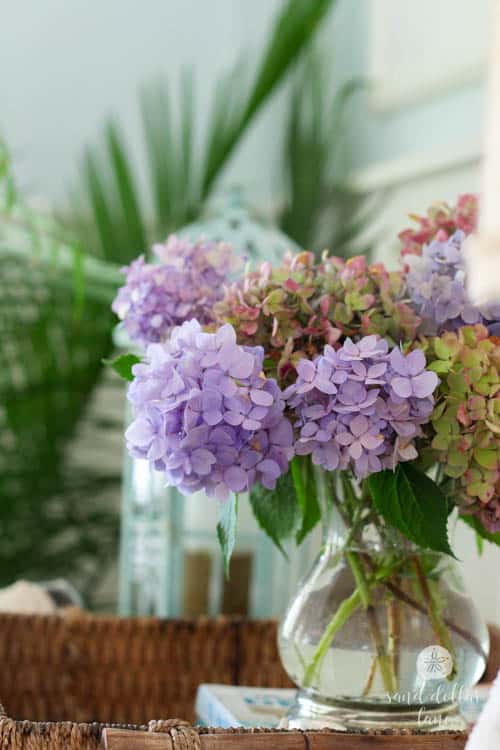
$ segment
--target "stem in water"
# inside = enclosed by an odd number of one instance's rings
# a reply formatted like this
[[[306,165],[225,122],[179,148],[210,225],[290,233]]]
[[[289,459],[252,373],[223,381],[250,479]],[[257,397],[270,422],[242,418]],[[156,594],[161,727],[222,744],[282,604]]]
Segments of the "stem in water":
[[[385,690],[389,693],[394,693],[396,689],[394,676],[391,667],[391,663],[385,648],[383,636],[377,619],[375,607],[373,603],[371,592],[367,582],[361,562],[358,556],[355,552],[350,551],[345,553],[346,558],[350,566],[357,585],[366,614]]]
[[[336,634],[345,623],[359,607],[361,603],[361,596],[359,590],[355,590],[352,595],[343,601],[334,614],[329,624],[325,630],[312,659],[304,674],[304,684],[306,687],[311,686],[320,668],[324,658]]]

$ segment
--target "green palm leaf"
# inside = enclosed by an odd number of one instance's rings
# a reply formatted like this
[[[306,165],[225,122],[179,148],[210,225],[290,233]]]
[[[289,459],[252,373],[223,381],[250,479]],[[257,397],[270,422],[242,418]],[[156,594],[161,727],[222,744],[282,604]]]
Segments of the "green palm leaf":
[[[325,246],[337,255],[348,255],[360,250],[358,239],[371,216],[362,195],[348,187],[349,164],[345,157],[348,150],[345,137],[350,105],[353,96],[367,85],[361,79],[351,79],[331,94],[332,84],[325,72],[326,66],[321,55],[313,50],[308,55],[295,76],[289,110],[284,162],[285,203],[280,218],[281,228],[302,246],[317,249],[320,253]]]
[[[195,89],[190,73],[182,76],[178,101],[172,104],[172,94],[165,82],[158,81],[143,88],[140,99],[145,151],[148,166],[149,192],[145,195],[129,158],[129,150],[116,122],[110,121],[106,127],[104,142],[97,148],[89,148],[84,158],[84,182],[82,191],[87,206],[78,210],[79,221],[73,224],[79,241],[92,252],[114,262],[127,262],[141,251],[145,251],[150,243],[191,221],[199,215],[217,180],[249,126],[261,109],[269,100],[310,42],[329,9],[334,5],[334,0],[287,0],[275,22],[263,55],[252,78],[246,66],[237,64],[215,83],[212,112],[205,132],[195,132]],[[204,146],[201,154],[195,158],[197,147],[202,142]],[[180,113],[178,118],[173,118],[173,111]]]

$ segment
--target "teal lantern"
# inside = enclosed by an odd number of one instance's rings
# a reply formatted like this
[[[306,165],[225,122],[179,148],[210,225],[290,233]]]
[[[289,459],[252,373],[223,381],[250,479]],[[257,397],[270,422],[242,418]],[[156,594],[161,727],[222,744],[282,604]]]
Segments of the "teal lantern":
[[[245,496],[240,497],[239,531],[237,544],[232,559],[230,580],[225,580],[221,555],[217,545],[215,530],[217,515],[216,502],[200,493],[186,498],[174,488],[165,487],[163,475],[151,470],[147,461],[132,459],[126,454],[124,470],[121,539],[119,600],[120,613],[124,615],[151,615],[169,617],[187,617],[205,614],[212,616],[223,613],[265,618],[282,614],[296,586],[301,571],[308,569],[317,545],[317,540],[306,541],[299,550],[292,548],[288,562],[257,525]],[[254,220],[242,204],[238,194],[233,191],[225,210],[184,228],[178,234],[195,240],[201,236],[211,240],[230,242],[236,253],[254,265],[265,260],[279,261],[286,251],[299,249],[294,242],[277,229]]]

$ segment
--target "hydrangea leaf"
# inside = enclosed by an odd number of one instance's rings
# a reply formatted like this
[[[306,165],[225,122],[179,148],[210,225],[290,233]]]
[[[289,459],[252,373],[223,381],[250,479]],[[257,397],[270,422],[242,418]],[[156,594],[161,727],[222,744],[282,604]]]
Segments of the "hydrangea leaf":
[[[113,368],[121,377],[129,382],[133,380],[132,367],[136,364],[141,362],[141,358],[131,353],[127,353],[119,356],[113,360],[104,359],[103,363]]]
[[[219,503],[219,519],[217,525],[217,536],[223,557],[225,574],[229,578],[229,572],[230,562],[236,539],[238,507],[238,494],[230,495],[227,501]]]
[[[409,463],[400,463],[395,472],[387,471],[372,474],[368,480],[374,505],[385,521],[399,530],[409,539],[420,546],[453,555],[449,542],[447,530],[448,506],[445,496],[433,480]]]
[[[258,483],[253,487],[250,494],[250,501],[253,512],[259,525],[271,539],[286,557],[283,542],[296,534],[302,523],[302,516],[291,475],[289,471],[288,473],[279,477],[274,490],[268,490]]]
[[[291,473],[296,496],[302,518],[301,525],[296,534],[296,543],[299,545],[316,525],[321,518],[321,512],[317,496],[316,488],[316,484],[313,473],[313,468],[309,457],[305,457],[295,456],[291,462]]]

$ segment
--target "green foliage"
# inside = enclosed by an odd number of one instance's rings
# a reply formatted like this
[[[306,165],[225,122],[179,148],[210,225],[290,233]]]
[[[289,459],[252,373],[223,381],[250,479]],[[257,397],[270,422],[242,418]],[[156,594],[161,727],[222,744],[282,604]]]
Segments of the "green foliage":
[[[217,536],[223,557],[225,574],[228,578],[230,567],[230,562],[236,539],[238,508],[238,494],[233,494],[227,501],[219,503],[219,519],[217,525]]]
[[[58,228],[52,221],[31,211],[22,201],[10,172],[6,147],[0,147],[0,587],[19,577],[35,579],[69,576],[89,600],[103,566],[115,554],[118,526],[116,515],[103,505],[101,493],[120,479],[111,472],[69,466],[68,446],[75,435],[75,426],[84,415],[101,371],[98,353],[109,350],[112,318],[108,305],[118,276],[95,261],[87,265],[78,247],[68,245],[58,234]]]
[[[278,88],[310,42],[329,9],[334,5],[334,0],[287,0],[277,18],[254,75],[240,65],[235,66],[216,83],[211,114],[204,134],[195,131],[195,95],[192,77],[186,73],[182,79],[179,96],[174,106],[171,93],[166,83],[159,81],[144,88],[141,94],[141,114],[150,186],[150,201],[144,198],[142,185],[132,167],[129,151],[117,122],[111,120],[106,127],[104,140],[100,147],[88,149],[84,162],[84,192],[87,206],[78,208],[78,219],[73,222],[73,229],[89,249],[106,259],[115,262],[129,261],[147,248],[151,241],[159,239],[189,222],[199,215],[218,178],[256,116]],[[173,118],[172,111],[178,111],[180,116]]]
[[[369,476],[368,482],[374,506],[387,523],[402,532],[406,537],[420,546],[453,555],[449,544],[447,530],[448,508],[446,498],[434,481],[409,463],[400,463],[394,472],[387,470]]]
[[[290,468],[293,484],[298,505],[301,515],[301,525],[296,534],[296,542],[299,546],[305,538],[315,527],[321,518],[321,511],[317,495],[317,488],[310,457],[304,457],[296,456],[291,461]]]
[[[110,366],[121,377],[125,380],[130,382],[133,380],[132,367],[136,364],[141,362],[141,358],[133,354],[129,353],[127,354],[123,354],[112,360],[104,359],[103,363]]]
[[[369,249],[361,246],[360,235],[376,206],[369,207],[366,198],[348,185],[349,160],[345,156],[350,152],[346,140],[346,122],[350,104],[354,95],[367,86],[363,80],[353,79],[346,82],[332,95],[332,83],[326,74],[327,67],[321,55],[312,50],[295,76],[290,102],[284,156],[285,202],[280,218],[280,227],[302,247],[320,252],[326,247],[336,255],[347,257],[355,252],[365,252]]]
[[[302,515],[297,498],[291,472],[289,472],[278,479],[274,490],[268,490],[259,484],[255,485],[250,494],[250,501],[253,512],[259,525],[282,552],[286,556],[283,546],[284,542],[294,537],[299,531],[302,525]]]

